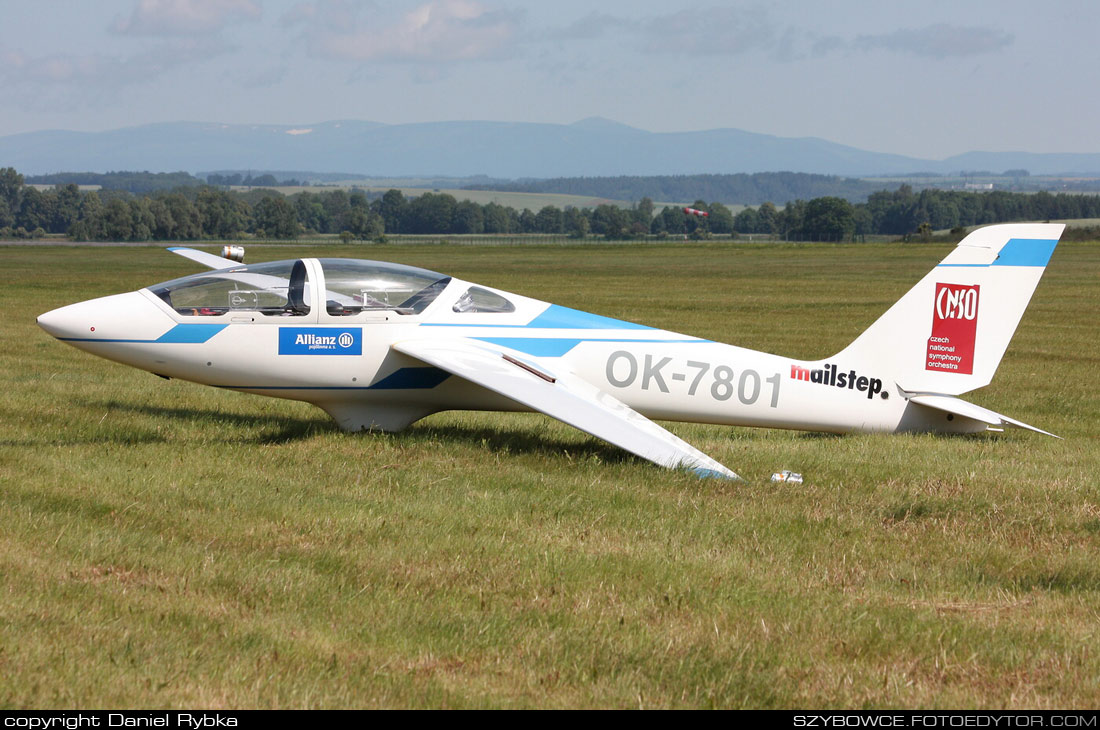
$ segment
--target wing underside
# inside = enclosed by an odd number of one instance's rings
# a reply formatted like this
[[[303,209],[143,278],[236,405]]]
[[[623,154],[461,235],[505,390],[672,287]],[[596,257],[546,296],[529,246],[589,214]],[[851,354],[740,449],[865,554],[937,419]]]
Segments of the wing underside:
[[[740,478],[732,471],[615,398],[561,367],[532,359],[527,355],[504,348],[460,338],[439,341],[412,340],[395,343],[393,349],[481,386],[615,445],[666,468],[686,468],[704,476],[715,476],[734,479]]]

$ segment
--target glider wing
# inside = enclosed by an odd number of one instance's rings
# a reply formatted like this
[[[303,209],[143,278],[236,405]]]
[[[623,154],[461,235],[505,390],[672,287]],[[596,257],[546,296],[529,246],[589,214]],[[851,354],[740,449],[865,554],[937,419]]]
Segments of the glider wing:
[[[411,340],[394,343],[393,349],[495,392],[622,448],[666,468],[686,468],[701,475],[738,479],[736,474],[718,462],[635,411],[620,401],[570,372],[548,367],[519,352],[465,339],[458,338],[441,341]]]

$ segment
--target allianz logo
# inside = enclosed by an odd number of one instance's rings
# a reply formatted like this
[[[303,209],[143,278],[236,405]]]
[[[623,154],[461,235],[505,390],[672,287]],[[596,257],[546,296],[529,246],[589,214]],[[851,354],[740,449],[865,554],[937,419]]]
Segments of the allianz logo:
[[[350,348],[354,343],[354,338],[352,334],[344,331],[337,336],[322,335],[318,335],[310,333],[301,333],[297,334],[294,342],[295,346],[304,346],[313,349],[335,349],[337,345],[342,348]]]

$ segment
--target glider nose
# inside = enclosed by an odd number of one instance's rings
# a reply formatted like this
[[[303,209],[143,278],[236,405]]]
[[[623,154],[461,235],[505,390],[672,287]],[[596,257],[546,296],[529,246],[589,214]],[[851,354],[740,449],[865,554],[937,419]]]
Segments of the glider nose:
[[[58,339],[65,340],[75,339],[82,336],[79,332],[90,334],[92,325],[83,326],[88,318],[85,311],[87,302],[83,302],[54,309],[39,316],[36,321],[39,326],[50,335]]]
[[[158,337],[174,323],[140,292],[135,291],[76,303],[46,312],[37,318],[37,324],[45,331],[57,339],[75,344],[102,341],[124,342]]]

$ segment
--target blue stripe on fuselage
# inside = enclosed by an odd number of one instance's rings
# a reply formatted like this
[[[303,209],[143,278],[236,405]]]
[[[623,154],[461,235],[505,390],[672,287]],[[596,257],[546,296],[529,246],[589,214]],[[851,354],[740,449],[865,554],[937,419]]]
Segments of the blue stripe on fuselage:
[[[641,329],[648,330],[653,328],[647,326],[593,314],[552,304],[525,326],[533,328],[571,329]]]
[[[613,338],[549,338],[493,337],[473,337],[473,339],[505,347],[535,356],[554,357],[563,356],[579,344],[589,342],[622,343],[660,343],[677,344],[706,343],[711,341],[698,339],[653,339]]]
[[[557,305],[551,304],[541,313],[526,324],[513,324],[450,322],[424,322],[420,326],[449,327],[472,327],[553,329],[618,330],[653,330],[653,327],[593,314]]]
[[[204,343],[225,328],[228,324],[178,324],[156,339],[84,338],[56,338],[62,341],[73,342],[129,343],[144,343],[149,344],[178,343],[199,344]]]
[[[242,390],[313,391],[348,391],[432,389],[450,377],[450,373],[435,367],[409,367],[398,369],[373,384],[364,386],[286,386],[244,385],[214,385],[213,387]]]

